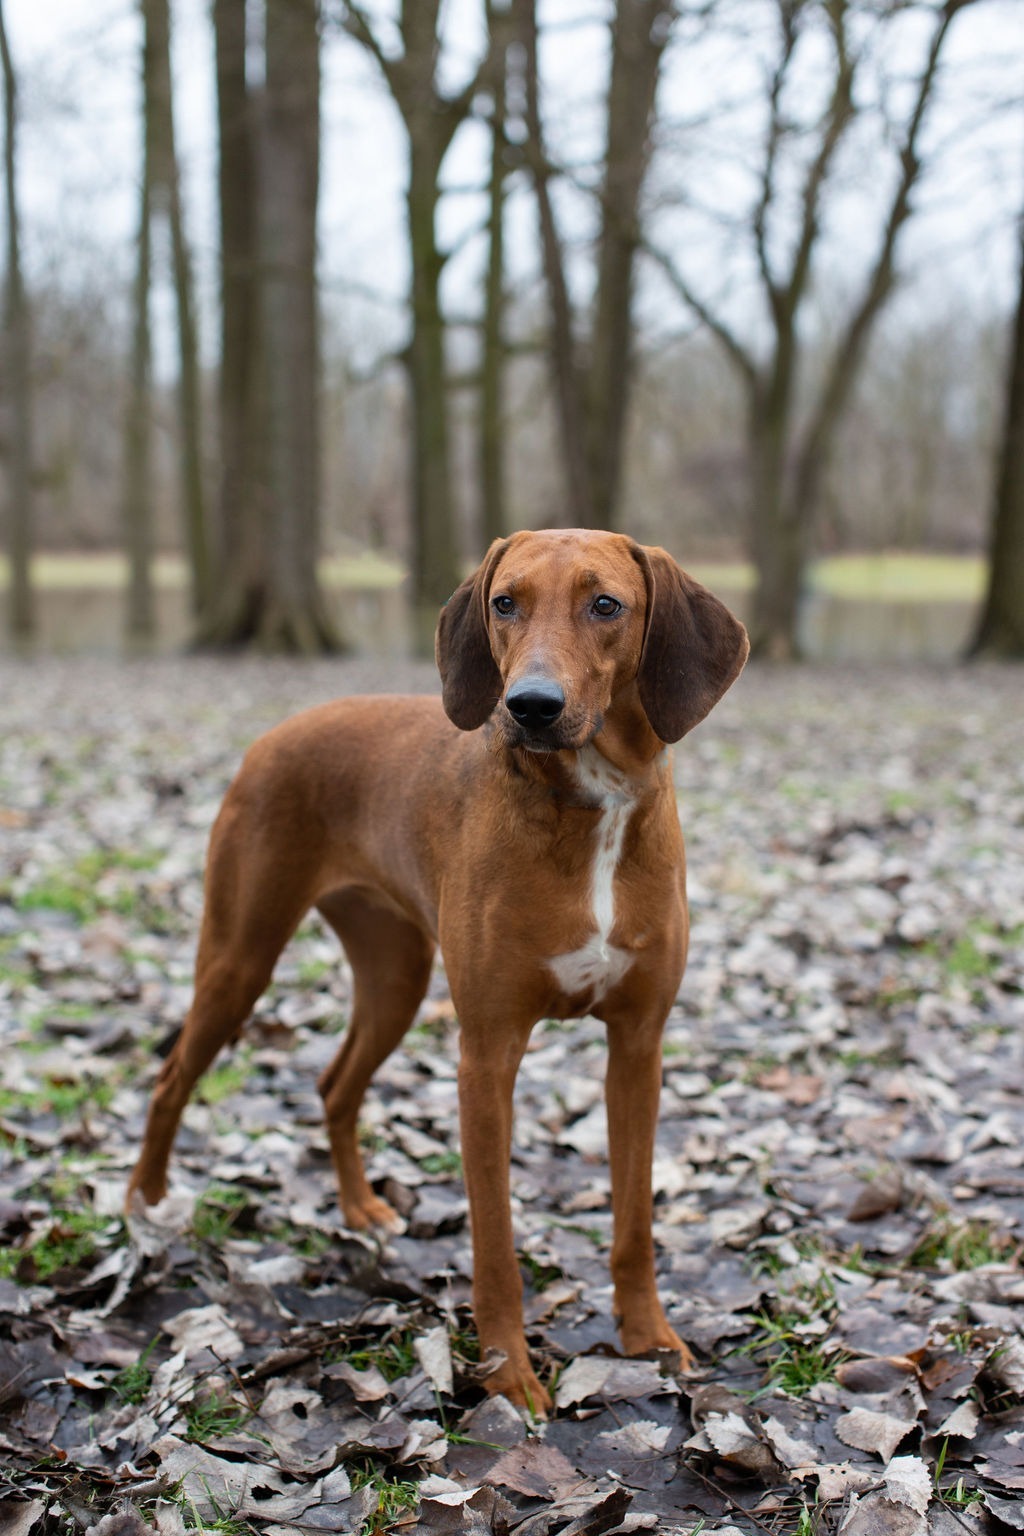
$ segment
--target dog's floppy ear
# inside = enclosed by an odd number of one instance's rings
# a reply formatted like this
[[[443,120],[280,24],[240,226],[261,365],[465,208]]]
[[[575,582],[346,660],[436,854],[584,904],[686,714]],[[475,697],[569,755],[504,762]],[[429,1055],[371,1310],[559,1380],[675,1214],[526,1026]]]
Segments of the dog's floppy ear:
[[[462,730],[475,730],[487,720],[495,707],[501,691],[501,677],[491,652],[487,623],[489,591],[494,568],[508,544],[508,540],[495,540],[480,567],[458,587],[441,611],[435,637],[435,655],[442,682],[442,698],[445,711],[454,724]]]
[[[736,679],[750,653],[746,629],[712,593],[683,571],[663,549],[635,546],[634,555],[643,571],[647,593],[645,633],[637,677],[640,698],[651,727],[663,742],[676,742],[703,719]]]

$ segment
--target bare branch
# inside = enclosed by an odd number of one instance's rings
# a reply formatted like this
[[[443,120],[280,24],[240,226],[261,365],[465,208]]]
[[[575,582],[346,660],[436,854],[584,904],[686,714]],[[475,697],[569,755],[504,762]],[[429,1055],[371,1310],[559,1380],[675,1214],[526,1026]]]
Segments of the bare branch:
[[[942,49],[954,16],[975,0],[947,0],[940,14],[919,80],[916,97],[899,154],[901,171],[874,264],[865,284],[863,294],[839,341],[797,459],[798,494],[811,491],[821,471],[824,450],[853,383],[875,319],[889,297],[895,278],[895,257],[898,238],[911,212],[911,195],[920,178],[922,166],[918,151],[920,131],[933,93]]]
[[[656,263],[684,303],[717,338],[744,379],[749,388],[756,387],[758,376],[757,366],[753,357],[744,347],[733,330],[696,293],[669,255],[645,237],[641,237],[641,248],[648,257]]]

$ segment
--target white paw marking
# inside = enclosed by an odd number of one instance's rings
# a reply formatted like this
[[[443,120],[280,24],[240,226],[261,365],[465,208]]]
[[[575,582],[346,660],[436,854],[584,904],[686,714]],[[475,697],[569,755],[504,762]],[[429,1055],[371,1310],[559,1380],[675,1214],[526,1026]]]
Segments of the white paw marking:
[[[615,923],[614,878],[621,855],[625,832],[634,809],[634,801],[628,776],[613,767],[593,747],[587,746],[578,753],[577,774],[581,787],[593,794],[603,806],[595,840],[596,845],[591,880],[591,904],[595,933],[578,949],[550,959],[547,963],[562,989],[568,994],[591,993],[595,999],[600,998],[625,975],[633,960],[632,955],[608,942]]]

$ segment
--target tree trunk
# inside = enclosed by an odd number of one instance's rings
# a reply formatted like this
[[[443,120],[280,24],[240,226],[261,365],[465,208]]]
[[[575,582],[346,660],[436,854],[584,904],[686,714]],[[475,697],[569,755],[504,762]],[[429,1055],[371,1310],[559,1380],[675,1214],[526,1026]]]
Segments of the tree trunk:
[[[623,462],[633,358],[634,330],[632,308],[635,257],[639,239],[639,203],[650,152],[650,136],[661,57],[670,29],[670,12],[662,0],[618,0],[614,24],[597,290],[587,381],[587,458],[590,488],[590,510],[596,526],[611,529],[618,527]]]
[[[410,135],[410,169],[407,201],[412,275],[412,332],[408,353],[412,414],[413,557],[412,570],[414,641],[418,652],[431,652],[438,608],[445,603],[461,579],[452,508],[448,414],[445,381],[445,328],[440,299],[440,281],[443,261],[436,242],[436,213],[440,159],[427,122]]]
[[[1024,659],[1024,223],[1021,232],[1021,280],[1010,354],[1003,433],[999,449],[989,552],[989,580],[981,617],[970,650],[970,655]]]
[[[517,29],[523,57],[526,143],[525,152],[532,176],[537,203],[542,259],[550,313],[550,366],[560,426],[560,444],[565,479],[566,517],[552,520],[582,527],[594,526],[587,456],[587,434],[580,362],[573,333],[573,318],[560,241],[550,194],[551,173],[545,150],[539,95],[536,0],[515,0]]]
[[[34,632],[34,610],[30,566],[33,513],[33,428],[29,307],[23,284],[20,250],[20,226],[16,184],[16,142],[17,120],[16,80],[9,48],[2,4],[0,0],[0,48],[5,104],[4,159],[7,241],[6,284],[4,319],[5,382],[11,422],[7,544],[10,572],[8,626],[13,639],[24,640]]]
[[[123,525],[129,572],[125,620],[127,636],[134,641],[149,641],[155,634],[155,607],[152,574],[154,546],[150,429],[151,407],[151,349],[149,299],[151,275],[150,160],[147,130],[141,181],[137,262],[133,296],[133,337],[125,438]]]
[[[319,541],[319,359],[316,233],[319,169],[319,0],[268,0],[266,7],[266,84],[259,225],[264,369],[267,404],[268,486],[268,543],[274,571],[273,590],[261,621],[261,638],[273,648],[312,652],[330,647],[335,641],[320,600],[316,570]]]
[[[210,589],[210,568],[201,453],[199,367],[191,261],[184,228],[174,122],[170,48],[170,0],[142,0],[144,21],[153,63],[147,86],[152,96],[147,110],[152,114],[153,162],[152,213],[158,208],[166,214],[170,232],[179,339],[179,410],[184,541],[191,575],[191,604],[194,617],[204,612]]]
[[[217,56],[222,312],[220,403],[222,466],[216,590],[209,614],[200,627],[198,643],[217,647],[255,644],[269,650],[309,653],[335,649],[338,643],[318,586],[319,520],[319,368],[316,233],[319,168],[319,8],[316,0],[268,0],[265,16],[266,82],[262,100],[247,88],[245,69],[246,37],[244,0],[215,0],[214,21]]]
[[[485,281],[483,325],[482,329],[479,443],[479,474],[481,505],[481,534],[484,548],[507,532],[504,450],[504,284],[505,278],[504,223],[507,142],[505,132],[505,91],[506,55],[503,47],[496,71],[491,139],[488,227],[488,263]]]
[[[258,490],[265,477],[258,472],[257,455],[264,438],[259,425],[257,378],[258,311],[256,223],[258,192],[254,107],[246,81],[246,0],[214,0],[213,13],[216,59],[219,163],[221,350],[219,384],[220,479],[214,561],[216,576],[208,609],[200,628],[200,642],[242,643],[256,633],[260,605],[262,532],[265,518]]]
[[[791,661],[799,655],[798,618],[804,571],[807,530],[806,510],[794,501],[794,489],[786,475],[786,444],[788,440],[791,403],[786,382],[775,378],[767,388],[752,390],[749,406],[748,455],[751,500],[750,513],[751,554],[758,576],[750,625],[751,648],[772,661]]]

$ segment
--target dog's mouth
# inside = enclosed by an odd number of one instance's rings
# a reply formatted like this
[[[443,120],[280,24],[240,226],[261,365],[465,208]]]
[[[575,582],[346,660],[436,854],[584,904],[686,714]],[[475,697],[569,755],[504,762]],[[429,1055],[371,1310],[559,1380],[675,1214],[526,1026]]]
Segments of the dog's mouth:
[[[525,725],[517,721],[503,706],[499,713],[499,723],[506,745],[535,754],[548,754],[566,750],[579,751],[600,731],[602,722],[563,716],[549,726]]]

